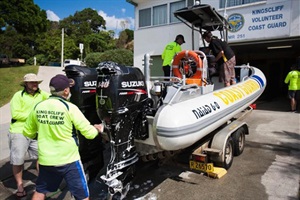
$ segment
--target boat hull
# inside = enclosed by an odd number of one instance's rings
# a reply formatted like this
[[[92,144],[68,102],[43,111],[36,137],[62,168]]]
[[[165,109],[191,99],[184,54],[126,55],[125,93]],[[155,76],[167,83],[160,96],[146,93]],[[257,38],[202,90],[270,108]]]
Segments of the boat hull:
[[[166,103],[159,109],[154,118],[152,126],[154,145],[163,150],[173,151],[186,148],[198,141],[244,110],[256,100],[261,95],[265,88],[266,84],[266,80],[264,75],[258,68],[252,68],[253,74],[243,81],[229,87],[224,88],[201,95],[191,95],[191,99],[176,103]]]

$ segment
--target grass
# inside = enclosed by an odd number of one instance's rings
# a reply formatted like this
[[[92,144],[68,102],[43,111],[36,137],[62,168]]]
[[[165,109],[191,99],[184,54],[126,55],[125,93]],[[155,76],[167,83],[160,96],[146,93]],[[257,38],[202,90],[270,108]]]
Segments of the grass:
[[[37,74],[38,72],[38,66],[19,66],[17,67],[13,66],[15,67],[10,67],[0,68],[0,107],[1,107],[9,102],[16,91],[20,90],[24,88],[20,85],[20,83],[23,79],[24,75],[28,73],[33,73]]]

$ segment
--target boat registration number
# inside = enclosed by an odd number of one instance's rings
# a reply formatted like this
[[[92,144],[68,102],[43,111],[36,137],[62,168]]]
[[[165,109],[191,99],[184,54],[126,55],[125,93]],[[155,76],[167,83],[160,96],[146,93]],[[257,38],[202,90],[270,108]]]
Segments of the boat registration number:
[[[213,172],[214,170],[213,163],[203,163],[191,160],[189,161],[190,167],[190,169],[192,169],[204,172]]]

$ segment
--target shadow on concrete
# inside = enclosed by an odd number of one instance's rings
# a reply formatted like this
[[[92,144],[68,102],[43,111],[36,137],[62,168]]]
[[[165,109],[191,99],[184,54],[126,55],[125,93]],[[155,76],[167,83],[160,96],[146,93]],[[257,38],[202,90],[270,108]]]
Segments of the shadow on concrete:
[[[290,109],[290,100],[287,98],[289,97],[277,97],[270,100],[260,99],[259,99],[255,102],[256,106],[256,109],[261,110],[275,111],[284,112],[288,112]],[[299,104],[300,106],[300,101],[298,101],[298,106]],[[299,110],[299,106],[298,107],[298,112]]]
[[[1,199],[11,200],[16,199],[31,199],[32,194],[35,189],[35,183],[37,178],[37,174],[35,161],[30,160],[26,160],[24,164],[23,178],[23,182],[24,188],[27,194],[28,195],[22,198],[17,198],[15,194],[17,190],[16,182],[14,178],[12,170],[12,166],[9,161],[9,159],[5,160],[1,161],[0,170],[0,178],[1,182],[0,183],[2,187],[1,188]]]
[[[187,182],[182,179],[179,175],[187,169],[181,166],[175,161],[176,157],[167,159],[163,164],[158,161],[153,161],[147,162],[139,161],[136,165],[137,170],[134,178],[131,183],[130,189],[126,196],[123,200],[140,199],[140,200],[145,199],[151,199],[151,191],[156,187],[166,180],[169,179],[180,182]],[[99,177],[106,172],[102,169],[97,179],[93,183],[89,185],[90,191],[90,199],[106,200],[108,196],[108,189],[104,182]],[[113,198],[115,200],[120,199],[120,194],[115,194]],[[191,182],[190,184],[196,184]]]

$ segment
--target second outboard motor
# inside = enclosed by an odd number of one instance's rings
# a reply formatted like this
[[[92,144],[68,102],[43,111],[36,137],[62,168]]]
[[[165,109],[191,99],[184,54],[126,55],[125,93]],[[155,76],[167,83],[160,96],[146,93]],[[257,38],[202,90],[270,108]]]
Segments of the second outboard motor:
[[[97,73],[96,68],[92,68],[75,65],[70,65],[65,67],[65,71],[68,78],[73,78],[76,84],[72,87],[70,89],[72,95],[70,101],[76,105],[80,109],[91,124],[97,124],[101,123],[101,121],[97,114],[96,109],[96,93]],[[92,140],[87,139],[79,133],[78,135],[79,141],[79,151],[81,158],[87,177],[89,181],[93,180],[97,175],[103,166],[104,165],[103,154],[103,148],[101,138],[97,137]]]
[[[138,160],[138,155],[135,148],[134,139],[144,139],[148,138],[148,125],[146,115],[150,108],[146,85],[144,77],[142,73],[138,68],[123,66],[113,62],[103,62],[98,65],[97,94],[97,111],[100,118],[105,123],[108,135],[110,141],[111,157],[107,167],[106,175],[101,176],[102,180],[109,186],[109,195],[112,197],[115,193],[120,193],[121,197],[127,194],[130,184],[135,172],[135,164]]]

